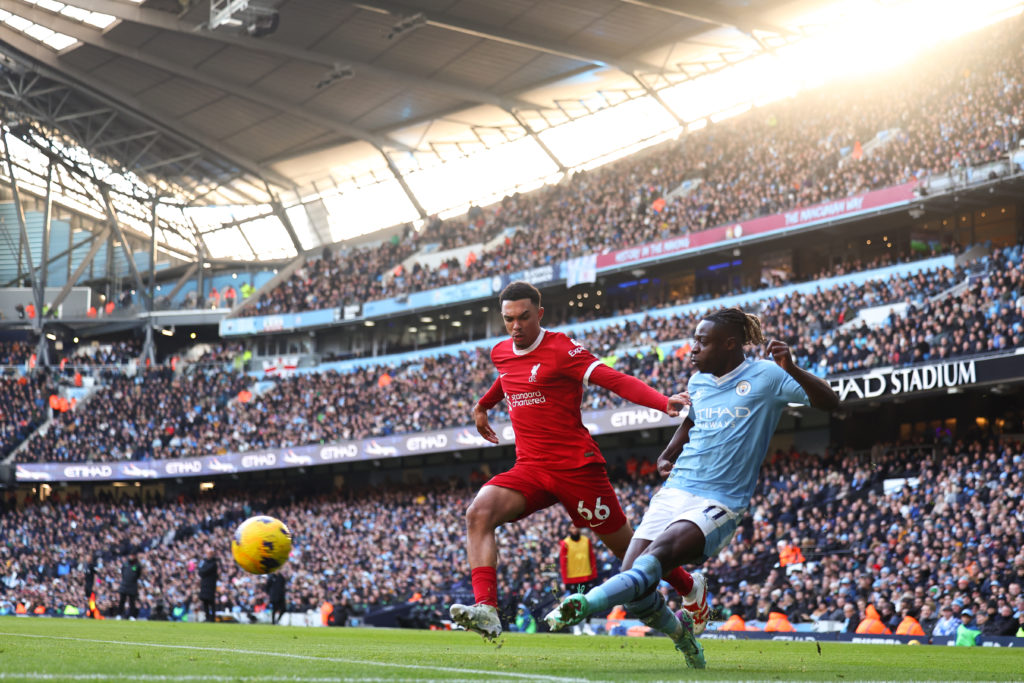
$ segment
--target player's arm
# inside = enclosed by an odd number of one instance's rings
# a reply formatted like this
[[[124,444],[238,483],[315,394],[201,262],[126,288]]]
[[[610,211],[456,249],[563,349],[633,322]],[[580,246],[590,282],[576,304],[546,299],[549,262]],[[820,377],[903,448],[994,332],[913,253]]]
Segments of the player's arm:
[[[658,473],[663,479],[668,477],[678,457],[689,440],[689,431],[695,424],[688,416],[677,429],[669,443],[658,457],[657,464]]]
[[[498,377],[482,398],[476,403],[472,411],[472,416],[477,429],[481,436],[486,440],[495,444],[499,442],[495,433],[489,423],[487,412],[497,404],[504,397],[504,393],[500,381]]]
[[[839,398],[827,382],[796,366],[789,346],[784,342],[777,340],[771,340],[766,346],[766,353],[804,389],[812,407],[831,412],[839,406]]]
[[[585,381],[602,387],[633,403],[666,413],[672,417],[678,416],[682,408],[690,404],[687,394],[678,394],[668,397],[655,390],[639,379],[615,370],[599,361],[595,361],[594,365],[588,370]]]

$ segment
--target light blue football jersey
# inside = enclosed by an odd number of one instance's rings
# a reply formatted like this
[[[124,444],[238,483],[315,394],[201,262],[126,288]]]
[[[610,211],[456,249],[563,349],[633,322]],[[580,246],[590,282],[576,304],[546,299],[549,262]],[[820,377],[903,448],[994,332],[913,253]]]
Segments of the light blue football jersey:
[[[689,441],[683,448],[665,485],[718,501],[733,509],[746,509],[756,487],[759,471],[782,412],[789,403],[808,405],[809,400],[805,391],[793,378],[773,361],[748,359],[722,378],[700,371],[689,379],[688,388],[692,402],[688,415],[694,424],[689,433]]]

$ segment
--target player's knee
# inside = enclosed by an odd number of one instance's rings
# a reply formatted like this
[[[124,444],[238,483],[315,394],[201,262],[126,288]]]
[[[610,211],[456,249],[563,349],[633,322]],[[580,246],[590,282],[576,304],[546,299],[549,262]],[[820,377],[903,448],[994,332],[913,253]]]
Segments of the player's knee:
[[[470,531],[479,530],[487,530],[495,528],[497,524],[495,520],[495,511],[493,506],[486,502],[475,500],[469,507],[465,514],[465,518],[467,527]]]

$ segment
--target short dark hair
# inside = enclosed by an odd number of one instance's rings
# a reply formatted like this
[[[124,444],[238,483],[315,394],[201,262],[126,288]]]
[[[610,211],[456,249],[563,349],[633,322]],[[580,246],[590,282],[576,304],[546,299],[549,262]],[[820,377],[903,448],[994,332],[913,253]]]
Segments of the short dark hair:
[[[539,308],[541,304],[541,294],[539,290],[530,283],[523,281],[513,281],[506,286],[499,295],[499,304],[504,301],[512,301],[528,299]]]
[[[744,313],[738,306],[719,310],[708,315],[703,318],[717,325],[721,325],[731,328],[732,332],[740,338],[742,345],[757,344],[765,343],[760,320],[756,315]]]

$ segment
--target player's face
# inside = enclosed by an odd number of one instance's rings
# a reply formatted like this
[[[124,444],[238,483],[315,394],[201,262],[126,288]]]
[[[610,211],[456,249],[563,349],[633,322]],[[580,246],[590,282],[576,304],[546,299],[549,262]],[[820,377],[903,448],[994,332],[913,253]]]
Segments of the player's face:
[[[691,359],[697,370],[719,376],[723,374],[728,364],[732,349],[734,345],[724,329],[707,320],[703,320],[698,324],[694,336],[694,342],[691,353]]]
[[[506,300],[502,302],[501,312],[506,330],[511,337],[515,346],[521,349],[529,348],[539,336],[544,309],[535,305],[528,299],[513,300]]]

